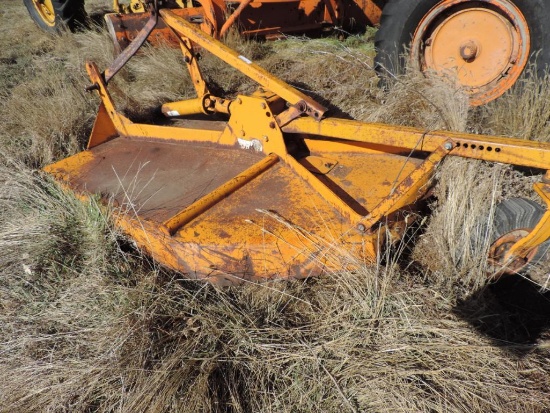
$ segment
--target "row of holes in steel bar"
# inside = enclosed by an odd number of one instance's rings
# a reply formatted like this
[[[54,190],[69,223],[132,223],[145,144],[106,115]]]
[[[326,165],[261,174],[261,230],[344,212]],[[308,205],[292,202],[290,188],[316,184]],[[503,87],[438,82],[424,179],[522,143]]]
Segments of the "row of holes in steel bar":
[[[474,144],[470,144],[470,145],[467,143],[460,144],[462,143],[458,142],[456,143],[456,147],[458,147],[462,146],[466,149],[468,149],[469,146],[472,149],[486,150],[490,152],[491,150],[492,152],[493,148],[489,146],[486,148],[482,145],[477,146]],[[494,149],[497,153],[501,151],[501,148],[498,148],[498,147]]]

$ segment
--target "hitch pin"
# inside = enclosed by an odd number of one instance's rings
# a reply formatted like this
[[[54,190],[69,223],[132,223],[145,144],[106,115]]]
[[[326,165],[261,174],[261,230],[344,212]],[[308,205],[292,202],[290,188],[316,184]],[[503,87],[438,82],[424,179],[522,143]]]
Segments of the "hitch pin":
[[[85,88],[86,93],[87,92],[91,92],[95,90],[99,90],[100,88],[99,84],[97,82],[90,85]]]

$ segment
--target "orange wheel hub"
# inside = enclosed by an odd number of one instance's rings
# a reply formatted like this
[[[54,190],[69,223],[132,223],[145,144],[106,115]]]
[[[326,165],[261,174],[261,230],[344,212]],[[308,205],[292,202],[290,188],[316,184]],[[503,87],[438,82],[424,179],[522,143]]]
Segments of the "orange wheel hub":
[[[504,258],[511,246],[521,239],[528,235],[530,231],[526,229],[517,229],[505,234],[499,238],[490,246],[488,260],[488,272],[495,278],[499,278],[504,275],[513,275],[518,273],[529,264],[538,251],[538,247],[531,250],[525,258],[520,257],[510,262],[505,263]]]
[[[411,55],[413,62],[418,64],[422,71],[434,71],[455,78],[469,96],[472,105],[482,105],[500,96],[516,82],[527,63],[530,49],[529,28],[523,15],[514,5],[506,0],[487,1],[451,0],[443,0],[431,9],[420,22],[411,42]]]

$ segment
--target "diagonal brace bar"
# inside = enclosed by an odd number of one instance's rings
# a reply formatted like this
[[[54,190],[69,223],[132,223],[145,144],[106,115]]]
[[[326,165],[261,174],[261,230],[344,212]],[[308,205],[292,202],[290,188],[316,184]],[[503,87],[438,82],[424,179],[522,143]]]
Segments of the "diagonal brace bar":
[[[175,215],[164,222],[161,226],[161,230],[165,233],[171,236],[175,234],[179,229],[222,200],[235,191],[248,183],[261,174],[269,169],[279,161],[279,156],[275,154],[270,154],[265,158],[253,165],[243,172],[214,190],[210,193],[199,199]]]
[[[305,113],[315,119],[320,120],[328,109],[308,96],[297,90],[251,61],[212,37],[199,30],[190,23],[176,15],[168,9],[162,9],[159,13],[167,25],[184,37],[188,38],[244,74],[265,88],[275,93],[292,105],[305,104]]]
[[[510,262],[519,257],[526,257],[533,248],[535,248],[550,238],[550,183],[541,182],[534,184],[534,188],[546,204],[547,209],[535,227],[531,230],[529,234],[512,245],[504,257],[504,262]],[[550,173],[547,172],[546,176],[550,176]]]
[[[391,191],[389,195],[385,198],[364,218],[360,221],[357,227],[360,231],[365,232],[373,228],[382,218],[406,205],[411,204],[419,198],[419,194],[423,194],[427,192],[420,189],[427,184],[433,175],[435,169],[441,161],[449,152],[452,146],[447,149],[446,145],[442,145],[429,155],[420,166],[416,169],[398,185]]]

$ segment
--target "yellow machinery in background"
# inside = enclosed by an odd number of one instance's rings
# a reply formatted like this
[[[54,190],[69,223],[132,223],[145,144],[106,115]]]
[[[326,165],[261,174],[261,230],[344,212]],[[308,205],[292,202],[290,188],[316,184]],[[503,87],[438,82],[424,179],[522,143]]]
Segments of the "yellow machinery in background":
[[[117,207],[116,224],[156,261],[189,277],[225,284],[253,280],[305,277],[339,269],[340,261],[333,259],[334,248],[343,247],[367,260],[375,260],[385,239],[399,239],[416,214],[418,205],[428,193],[435,169],[446,156],[457,156],[536,168],[546,171],[543,180],[533,186],[547,207],[532,228],[504,234],[495,241],[490,257],[498,273],[521,271],[547,242],[550,233],[550,144],[513,139],[446,132],[429,132],[419,129],[367,123],[330,117],[324,106],[274,76],[169,9],[154,12],[150,21],[129,47],[103,73],[92,63],[87,64],[88,73],[101,102],[87,149],[44,168],[60,183],[84,196],[97,194]],[[177,35],[197,94],[197,98],[163,104],[162,112],[173,121],[171,125],[154,125],[133,122],[118,111],[109,93],[108,83],[143,42],[157,23],[157,17]],[[259,88],[249,96],[241,95],[231,98],[213,95],[202,76],[195,52],[196,46],[215,55],[256,82]],[[198,120],[192,115],[214,113],[226,116],[226,121]]]

